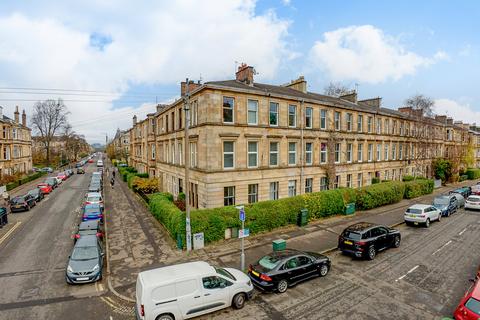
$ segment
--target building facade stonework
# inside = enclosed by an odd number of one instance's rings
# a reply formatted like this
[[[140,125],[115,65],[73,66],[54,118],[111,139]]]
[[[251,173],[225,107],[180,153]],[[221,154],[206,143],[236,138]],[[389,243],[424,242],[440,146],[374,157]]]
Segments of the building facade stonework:
[[[0,178],[6,175],[11,175],[19,173],[28,173],[32,168],[32,150],[31,129],[27,127],[27,122],[25,110],[23,109],[21,121],[20,120],[20,114],[17,105],[14,115],[14,120],[2,114],[4,109],[0,106],[0,124],[1,128],[0,139],[1,148],[0,163]]]
[[[282,86],[254,83],[253,68],[242,65],[235,80],[182,84],[182,96],[188,86],[190,93],[189,145],[185,146],[185,121],[184,102],[182,98],[167,106],[159,106],[156,113],[149,114],[145,120],[138,122],[135,116],[130,131],[130,151],[129,163],[140,172],[146,172],[157,178],[162,189],[175,195],[185,190],[185,156],[190,158],[190,199],[194,207],[207,208],[275,199],[340,187],[359,187],[371,184],[373,177],[382,180],[399,180],[405,175],[432,176],[432,161],[437,158],[447,158],[461,162],[470,144],[479,149],[480,142],[471,126],[443,116],[428,119],[408,108],[390,109],[382,107],[380,98],[358,100],[355,92],[337,98],[309,92],[304,77]]]

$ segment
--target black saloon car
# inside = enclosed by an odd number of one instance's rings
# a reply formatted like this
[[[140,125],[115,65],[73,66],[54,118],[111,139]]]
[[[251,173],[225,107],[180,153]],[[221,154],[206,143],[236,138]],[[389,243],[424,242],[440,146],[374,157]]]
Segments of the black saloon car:
[[[397,248],[400,246],[401,236],[400,231],[381,225],[365,222],[361,222],[352,225],[346,228],[339,237],[338,244],[338,248],[344,253],[351,254],[359,258],[363,257],[368,259],[373,260],[378,252],[393,247]]]
[[[35,188],[37,189],[33,189],[31,190],[26,194],[32,196],[35,200],[37,202],[41,201],[44,197],[44,195],[39,188]]]
[[[10,200],[10,204],[11,212],[24,211],[29,211],[31,207],[35,206],[36,202],[32,195],[28,195],[30,194],[26,194],[21,196],[17,196]]]
[[[249,266],[248,274],[254,286],[265,291],[276,291],[283,294],[289,287],[311,278],[319,276],[326,276],[330,269],[331,263],[329,258],[318,253],[309,252],[305,252],[289,249],[274,252],[261,258],[257,263]]]

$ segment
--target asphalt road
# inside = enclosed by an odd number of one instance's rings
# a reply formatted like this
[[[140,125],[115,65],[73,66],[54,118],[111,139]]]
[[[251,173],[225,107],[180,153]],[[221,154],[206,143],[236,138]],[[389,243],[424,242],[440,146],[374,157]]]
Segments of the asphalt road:
[[[451,316],[458,302],[470,284],[468,279],[473,277],[480,263],[480,213],[461,210],[458,213],[437,223],[433,223],[430,228],[399,226],[403,238],[401,248],[388,250],[378,254],[374,261],[354,259],[336,252],[329,255],[332,260],[332,271],[324,278],[317,278],[288,289],[285,294],[267,293],[259,293],[241,310],[227,309],[201,318],[204,319],[365,319],[439,319],[444,316]]]
[[[14,215],[23,215],[22,222],[10,236],[0,244],[0,319],[99,319],[122,318],[111,306],[121,306],[105,292],[106,286],[105,282],[75,286],[65,284],[65,270],[67,261],[73,246],[72,234],[80,220],[80,209],[90,178],[90,174],[94,169],[93,165],[88,165],[86,175],[74,175],[65,181],[49,195],[28,212],[16,213]]]

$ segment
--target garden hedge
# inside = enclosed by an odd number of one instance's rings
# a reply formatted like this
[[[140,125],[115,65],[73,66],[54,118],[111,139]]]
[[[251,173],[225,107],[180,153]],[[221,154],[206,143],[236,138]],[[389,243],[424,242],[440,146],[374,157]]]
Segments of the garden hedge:
[[[405,189],[404,196],[406,199],[410,199],[418,197],[423,195],[432,193],[434,188],[434,181],[429,179],[417,179],[417,180],[405,182]]]
[[[396,203],[403,199],[404,195],[405,187],[405,183],[398,181],[392,181],[388,182],[380,183],[356,189],[356,210],[366,210],[389,204]]]
[[[468,168],[465,174],[467,175],[469,180],[479,179],[480,177],[480,169],[470,168]]]
[[[173,202],[173,195],[166,193],[156,193],[150,196],[149,209],[152,214],[157,220],[163,224],[170,234],[173,239],[177,239],[177,234],[182,234],[184,239],[185,231],[185,214],[177,208]]]

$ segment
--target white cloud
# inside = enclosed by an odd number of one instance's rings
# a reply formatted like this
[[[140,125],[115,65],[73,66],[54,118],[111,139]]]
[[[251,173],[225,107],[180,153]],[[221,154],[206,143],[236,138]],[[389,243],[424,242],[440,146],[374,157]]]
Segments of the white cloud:
[[[317,41],[310,51],[310,58],[314,67],[326,71],[331,79],[336,81],[347,80],[353,80],[370,83],[380,83],[391,79],[397,80],[405,76],[414,74],[418,68],[428,66],[447,57],[446,52],[440,51],[430,58],[421,56],[415,53],[405,50],[398,40],[383,33],[383,31],[370,25],[352,26],[324,33],[323,40]]]
[[[70,4],[46,1],[41,4],[32,3],[9,14],[4,12],[0,19],[0,87],[24,87],[61,88],[104,91],[118,93],[111,99],[120,97],[134,84],[158,85],[178,83],[186,77],[207,79],[232,78],[235,61],[246,62],[254,66],[259,73],[258,79],[273,79],[283,61],[293,56],[286,43],[289,22],[278,18],[272,10],[262,14],[255,14],[255,1],[187,1],[147,1],[139,5],[129,1],[116,1],[100,2],[87,0]],[[98,116],[115,115],[111,101],[97,103],[69,103],[72,123]],[[84,134],[90,139],[103,141],[94,126],[98,125],[102,131],[114,131],[125,119],[114,121],[94,123],[88,130],[79,126],[73,128]],[[92,33],[112,40],[104,46],[97,44],[93,47],[90,42]],[[6,108],[5,113],[12,112],[15,102],[1,102]],[[16,97],[29,98],[24,95],[9,95],[8,98]],[[130,126],[131,117],[125,120]],[[28,112],[33,102],[26,106]],[[132,113],[136,106],[132,105]]]
[[[471,107],[469,103],[463,103],[453,100],[445,98],[435,99],[435,104],[433,110],[436,114],[441,115],[446,115],[453,118],[455,120],[460,120],[466,123],[472,124],[475,123],[480,126],[480,111],[475,110]]]

